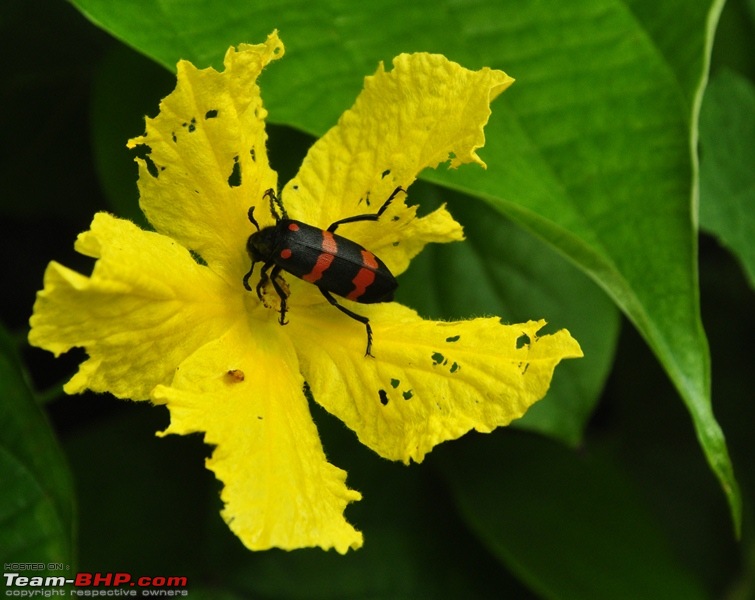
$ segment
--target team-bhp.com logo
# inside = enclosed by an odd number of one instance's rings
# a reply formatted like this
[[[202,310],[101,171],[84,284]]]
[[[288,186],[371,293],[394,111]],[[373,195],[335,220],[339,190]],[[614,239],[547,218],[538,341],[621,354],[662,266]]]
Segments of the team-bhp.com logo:
[[[188,596],[187,576],[137,576],[124,572],[110,572],[100,573],[78,572],[74,577],[56,576],[38,576],[22,574],[18,572],[4,572],[3,576],[5,581],[5,596],[25,598],[37,598],[58,596],[115,597],[169,597]]]

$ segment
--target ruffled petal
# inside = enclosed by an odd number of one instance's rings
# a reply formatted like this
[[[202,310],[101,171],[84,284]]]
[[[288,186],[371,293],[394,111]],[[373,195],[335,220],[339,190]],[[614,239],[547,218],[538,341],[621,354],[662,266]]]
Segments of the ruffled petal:
[[[556,365],[563,359],[583,356],[579,345],[565,329],[549,335],[538,336],[537,332],[546,324],[542,321],[505,325],[496,317],[454,322],[424,321],[409,309],[395,303],[361,306],[343,301],[353,310],[370,318],[374,330],[373,357],[364,357],[366,338],[364,326],[327,306],[319,307],[290,320],[291,335],[296,339],[302,370],[316,401],[357,433],[360,441],[387,459],[419,462],[437,443],[458,438],[469,431],[489,432],[522,416],[531,405],[546,394]],[[329,308],[334,315],[323,314]]]
[[[286,549],[315,546],[325,549],[334,548],[340,553],[362,546],[362,536],[345,519],[343,513],[347,503],[361,499],[360,494],[345,487],[346,473],[327,462],[303,392],[303,379],[296,368],[296,355],[275,322],[255,325],[254,335],[250,334],[247,324],[241,321],[223,336],[200,349],[182,363],[171,386],[158,386],[153,396],[154,401],[167,404],[171,415],[171,424],[163,434],[205,432],[205,442],[216,447],[206,466],[225,484],[221,496],[225,505],[222,514],[229,526],[249,549],[260,550],[275,547]]]
[[[225,56],[223,73],[210,68],[200,70],[186,60],[177,64],[177,88],[161,102],[158,117],[146,120],[146,134],[130,141],[129,147],[145,145],[151,149],[146,158],[138,159],[140,203],[145,215],[156,230],[173,238],[200,255],[211,267],[227,279],[240,285],[241,276],[249,268],[244,243],[253,230],[246,216],[250,205],[261,201],[265,190],[276,187],[277,177],[268,164],[264,120],[266,116],[256,79],[267,64],[283,55],[283,44],[274,32],[263,45],[240,44],[238,49],[230,48]]]
[[[30,343],[58,355],[74,347],[83,347],[90,356],[64,388],[67,393],[79,393],[87,389],[99,392],[110,392],[119,397],[140,400],[147,399],[155,384],[171,382],[177,364],[209,340],[219,337],[244,309],[243,298],[230,296],[227,284],[205,266],[198,265],[186,249],[165,236],[141,230],[133,224],[99,212],[93,220],[91,229],[78,237],[75,248],[81,253],[98,259],[90,278],[54,262],[50,263],[45,274],[43,290],[38,293],[31,320]]]
[[[381,65],[374,77],[366,77],[364,89],[353,107],[342,116],[337,125],[313,145],[296,177],[287,184],[282,194],[282,199],[291,217],[325,228],[331,223],[349,216],[375,212],[399,185],[406,190],[424,168],[434,168],[449,159],[451,168],[470,161],[485,166],[474,150],[484,145],[483,128],[490,114],[490,102],[514,81],[505,73],[487,68],[471,72],[439,54],[401,54],[393,61],[394,69],[387,73]],[[417,218],[415,209],[406,206],[404,195],[400,193],[380,220],[380,227],[371,222],[343,225],[343,234],[379,255],[395,274],[401,273],[427,242],[462,240],[461,228],[444,209],[424,218]]]

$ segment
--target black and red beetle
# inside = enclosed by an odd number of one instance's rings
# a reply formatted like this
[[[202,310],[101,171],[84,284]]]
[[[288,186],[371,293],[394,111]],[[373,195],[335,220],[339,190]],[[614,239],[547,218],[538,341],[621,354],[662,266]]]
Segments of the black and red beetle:
[[[361,303],[367,304],[392,301],[398,284],[388,267],[374,254],[348,238],[335,234],[336,229],[343,224],[365,221],[377,221],[399,192],[406,192],[398,186],[376,213],[351,216],[334,222],[326,230],[289,218],[283,205],[271,188],[262,196],[269,199],[271,212],[276,223],[261,230],[253,214],[254,207],[249,208],[248,217],[257,230],[247,240],[247,251],[252,261],[251,269],[243,278],[244,288],[251,292],[249,280],[257,263],[262,262],[261,277],[255,289],[259,298],[264,304],[263,291],[270,282],[280,299],[280,324],[285,326],[288,294],[280,272],[285,271],[318,287],[328,302],[347,315],[365,325],[367,334],[366,356],[371,356],[372,330],[368,319],[339,304],[333,294]]]

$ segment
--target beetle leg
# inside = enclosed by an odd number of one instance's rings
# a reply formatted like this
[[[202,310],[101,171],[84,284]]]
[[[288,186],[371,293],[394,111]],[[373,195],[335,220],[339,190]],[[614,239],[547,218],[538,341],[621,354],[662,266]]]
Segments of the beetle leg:
[[[318,287],[318,288],[331,305],[332,305],[348,316],[365,325],[367,334],[367,345],[365,355],[374,358],[371,351],[373,335],[371,326],[367,317],[358,314],[339,304],[335,298],[326,290]]]
[[[249,280],[253,273],[256,263],[254,260],[251,265],[250,269],[245,275],[243,278],[243,284],[245,289],[250,292],[252,291],[251,287],[249,284]],[[258,294],[259,296],[259,292],[258,290]]]
[[[369,214],[357,215],[338,220],[333,223],[328,227],[328,231],[332,233],[337,229],[337,227],[343,224],[364,221],[377,221],[394,199],[400,192],[407,193],[401,186],[398,186],[375,214]]]
[[[271,283],[280,300],[280,313],[279,322],[282,326],[288,323],[285,319],[287,308],[287,298],[289,294],[288,287],[285,281],[281,275],[282,267],[276,265],[272,262],[268,262],[262,267],[260,279],[256,287],[258,297],[264,306],[268,308],[274,308],[266,302],[264,296],[267,285]],[[272,267],[272,271],[269,275],[268,272]]]
[[[269,281],[268,271],[272,267],[274,263],[270,262],[264,264],[261,270],[260,279],[256,286],[256,292],[259,299],[266,307],[267,305],[263,298],[263,291]]]
[[[280,313],[279,322],[282,326],[289,322],[284,319],[287,311],[287,303],[288,291],[284,289],[281,283],[285,284],[285,280],[283,280],[280,274],[282,269],[282,267],[276,265],[271,272],[270,279],[274,288],[280,299]]]

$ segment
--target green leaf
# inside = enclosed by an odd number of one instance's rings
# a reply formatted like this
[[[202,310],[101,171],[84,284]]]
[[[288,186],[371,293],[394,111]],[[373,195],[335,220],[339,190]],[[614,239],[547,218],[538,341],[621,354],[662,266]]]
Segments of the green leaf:
[[[716,0],[703,2],[685,3],[676,1],[668,2],[654,2],[647,0],[625,0],[626,7],[639,22],[640,30],[651,40],[662,63],[672,71],[679,84],[679,90],[689,110],[697,102],[702,81],[701,77],[706,72],[708,63],[713,31],[724,3]]]
[[[73,521],[74,503],[72,485],[67,465],[48,423],[27,385],[11,339],[4,328],[0,327],[0,419],[3,425],[0,429],[0,479],[2,486],[0,497],[0,557],[3,563],[14,562],[29,562],[46,565],[44,571],[35,571],[34,575],[66,576],[68,572],[49,567],[49,563],[65,563],[70,570],[73,557]]]
[[[723,71],[714,78],[706,91],[700,117],[700,142],[702,150],[701,168],[700,211],[701,226],[720,239],[740,261],[747,275],[751,287],[755,288],[755,170],[753,162],[753,149],[755,145],[755,87],[747,80],[731,71]]]
[[[577,361],[564,361],[557,369],[546,397],[537,403],[513,425],[546,433],[573,445],[579,442],[612,366],[619,330],[619,313],[603,292],[581,272],[550,248],[488,206],[470,201],[468,197],[419,182],[411,189],[414,197],[447,201],[450,212],[464,227],[466,243],[430,245],[413,261],[409,269],[399,280],[398,300],[418,310],[425,317],[444,319],[486,315],[499,315],[507,322],[523,322],[530,318],[546,318],[549,333],[565,327],[579,341],[585,356]]]
[[[469,525],[494,554],[537,593],[539,597],[583,600],[596,599],[677,598],[687,600],[704,597],[698,581],[680,567],[657,526],[647,513],[634,489],[620,472],[599,457],[576,452],[536,436],[498,432],[485,436],[468,437],[454,447],[443,447],[434,457],[448,481],[462,513]]]
[[[92,22],[133,48],[138,50],[173,72],[179,58],[190,60],[197,66],[222,67],[222,59],[227,48],[240,42],[259,43],[274,27],[268,25],[274,18],[274,6],[261,7],[259,3],[249,2],[242,0],[230,0],[220,3],[209,0],[188,0],[177,3],[157,3],[152,0],[125,0],[117,2],[106,0],[73,0],[73,4]]]
[[[659,3],[655,0],[516,3],[493,2],[459,3],[419,0],[410,6],[396,0],[354,4],[293,0],[287,3],[237,0],[219,6],[210,0],[156,5],[145,0],[76,0],[76,5],[96,23],[170,68],[180,58],[217,66],[227,46],[242,41],[259,42],[276,27],[286,43],[287,58],[265,72],[262,83],[270,120],[321,135],[355,99],[364,76],[398,53],[422,50],[442,53],[472,69],[485,65],[506,70],[519,81],[494,106],[482,155],[490,167],[486,172],[474,167],[426,173],[428,179],[481,198],[558,249],[597,282],[633,322],[665,368],[687,406],[708,461],[727,494],[736,528],[741,520],[741,501],[722,431],[713,416],[710,399],[710,358],[700,318],[697,273],[697,233],[693,214],[697,175],[693,149],[697,114],[715,25],[723,1],[711,0],[691,6],[684,0]]]

